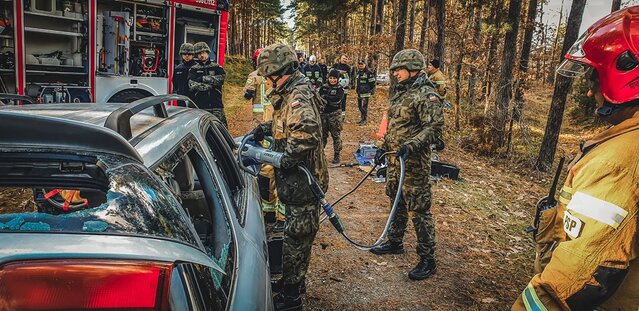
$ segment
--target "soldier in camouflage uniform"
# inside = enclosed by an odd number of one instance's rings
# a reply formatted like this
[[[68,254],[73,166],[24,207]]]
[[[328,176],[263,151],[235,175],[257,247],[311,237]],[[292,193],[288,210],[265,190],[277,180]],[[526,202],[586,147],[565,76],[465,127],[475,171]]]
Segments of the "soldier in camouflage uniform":
[[[333,164],[340,164],[340,155],[342,147],[341,135],[343,119],[341,112],[341,104],[344,94],[344,89],[339,84],[339,78],[340,74],[338,70],[332,69],[329,74],[328,83],[322,86],[319,93],[326,102],[326,106],[322,112],[323,146],[327,145],[329,132],[333,141],[334,157],[332,161]]]
[[[194,45],[194,51],[198,59],[197,63],[190,68],[188,76],[188,85],[193,95],[191,97],[199,108],[208,111],[217,117],[224,125],[228,127],[222,100],[222,88],[225,77],[225,70],[209,58],[210,48],[205,42],[199,42]]]
[[[421,259],[417,266],[409,272],[409,279],[418,280],[427,278],[435,272],[436,266],[434,258],[435,244],[435,229],[431,211],[431,193],[429,179],[431,168],[431,152],[430,145],[440,138],[444,121],[442,103],[432,84],[421,70],[425,67],[424,57],[418,50],[408,49],[395,54],[390,68],[398,82],[395,95],[390,99],[390,106],[388,111],[389,123],[387,132],[380,144],[378,153],[375,160],[379,163],[385,150],[397,150],[396,157],[388,157],[387,183],[386,192],[391,199],[391,205],[397,190],[400,173],[399,156],[406,160],[405,182],[402,189],[402,196],[398,204],[397,213],[393,219],[387,241],[370,251],[376,254],[403,254],[403,237],[407,226],[408,212],[412,212],[412,219],[418,241],[417,252]]]
[[[290,46],[283,44],[275,44],[263,49],[258,58],[258,73],[273,83],[273,89],[269,96],[274,109],[273,120],[262,124],[252,132],[258,141],[266,135],[273,135],[274,141],[272,149],[283,154],[280,168],[275,168],[276,184],[279,198],[286,206],[286,221],[284,233],[282,290],[275,298],[275,307],[279,310],[301,310],[300,286],[304,279],[309,263],[312,244],[319,227],[319,215],[320,203],[313,195],[308,185],[307,178],[297,166],[302,162],[313,174],[324,191],[328,188],[328,174],[326,160],[322,148],[320,114],[323,102],[312,89],[307,79],[298,69],[299,63],[294,51]]]

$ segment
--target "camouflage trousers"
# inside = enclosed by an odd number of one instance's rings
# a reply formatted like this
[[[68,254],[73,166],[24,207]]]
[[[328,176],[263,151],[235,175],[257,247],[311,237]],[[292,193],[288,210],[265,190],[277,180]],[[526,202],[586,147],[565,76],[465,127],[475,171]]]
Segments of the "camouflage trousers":
[[[319,228],[319,211],[320,207],[318,201],[299,206],[295,205],[286,205],[286,221],[284,233],[283,252],[283,269],[282,284],[298,284],[304,279],[308,269],[313,241]]]
[[[342,115],[340,110],[339,110],[326,114],[321,114],[322,124],[322,138],[323,146],[326,147],[328,140],[329,132],[331,136],[333,141],[334,153],[339,154],[342,149],[342,144],[341,135],[343,119]]]
[[[407,162],[407,170],[400,200],[398,203],[397,211],[392,221],[388,236],[389,240],[395,242],[402,242],[406,230],[409,213],[412,214],[412,221],[415,229],[418,242],[416,250],[418,255],[425,257],[434,259],[435,245],[435,224],[430,210],[431,206],[431,186],[429,181],[430,167],[426,170],[415,170],[410,166],[410,162]],[[390,199],[391,207],[397,191],[400,174],[399,173],[399,162],[393,157],[389,162],[388,174],[386,192]]]
[[[223,108],[211,108],[213,109],[209,109],[205,110],[216,116],[228,129],[228,125],[224,110]]]

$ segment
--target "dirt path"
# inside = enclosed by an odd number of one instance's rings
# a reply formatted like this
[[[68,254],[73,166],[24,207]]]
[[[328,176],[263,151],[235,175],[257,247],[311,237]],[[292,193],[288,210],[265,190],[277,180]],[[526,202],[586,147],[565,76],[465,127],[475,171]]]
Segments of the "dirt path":
[[[410,224],[405,239],[406,254],[400,255],[378,256],[354,248],[345,242],[327,222],[322,225],[314,244],[312,259],[307,280],[308,291],[305,306],[311,310],[507,310],[529,280],[532,260],[532,245],[530,237],[523,233],[532,215],[531,208],[546,190],[542,185],[545,181],[523,178],[503,167],[494,167],[485,161],[452,145],[439,154],[443,161],[456,164],[461,168],[462,181],[441,180],[433,188],[433,213],[436,220],[438,273],[428,280],[416,282],[408,280],[407,273],[416,264],[418,257],[415,252],[416,240],[414,230]],[[388,216],[389,202],[384,190],[385,185],[367,181],[359,190],[340,203],[336,208],[346,226],[349,235],[359,241],[371,243],[379,236]],[[355,162],[352,156],[360,142],[372,141],[372,133],[376,131],[385,105],[382,93],[371,104],[369,126],[357,127],[358,113],[354,95],[350,94],[343,134],[344,147],[342,162]],[[330,168],[329,201],[348,191],[365,173],[355,168]],[[236,111],[230,123],[234,135],[250,130],[250,107],[245,105]],[[328,159],[332,158],[332,146],[330,140],[326,152]]]

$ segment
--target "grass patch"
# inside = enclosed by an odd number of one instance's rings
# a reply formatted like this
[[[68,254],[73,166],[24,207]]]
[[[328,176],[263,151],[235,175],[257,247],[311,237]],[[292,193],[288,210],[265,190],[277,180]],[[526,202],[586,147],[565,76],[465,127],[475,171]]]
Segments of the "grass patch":
[[[226,56],[225,60],[225,64],[224,68],[226,73],[225,85],[244,86],[248,75],[254,70],[250,60],[242,57],[236,56]]]

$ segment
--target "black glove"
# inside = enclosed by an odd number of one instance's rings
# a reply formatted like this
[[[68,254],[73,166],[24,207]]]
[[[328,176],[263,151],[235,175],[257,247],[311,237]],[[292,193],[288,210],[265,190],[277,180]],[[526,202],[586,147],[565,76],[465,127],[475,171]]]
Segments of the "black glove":
[[[380,165],[384,164],[385,160],[385,155],[384,157],[385,150],[381,149],[377,149],[374,160],[374,164],[379,166]]]
[[[399,158],[407,159],[411,152],[410,148],[408,145],[404,144],[398,150],[396,154],[396,157]]]
[[[445,144],[442,138],[437,138],[435,142],[432,145],[434,150],[439,151],[443,150],[445,148]]]
[[[265,139],[265,132],[262,126],[260,125],[258,125],[252,132],[254,141],[259,143],[260,142]]]
[[[244,98],[248,100],[252,99],[255,95],[255,90],[246,90],[245,95],[244,93]]]

